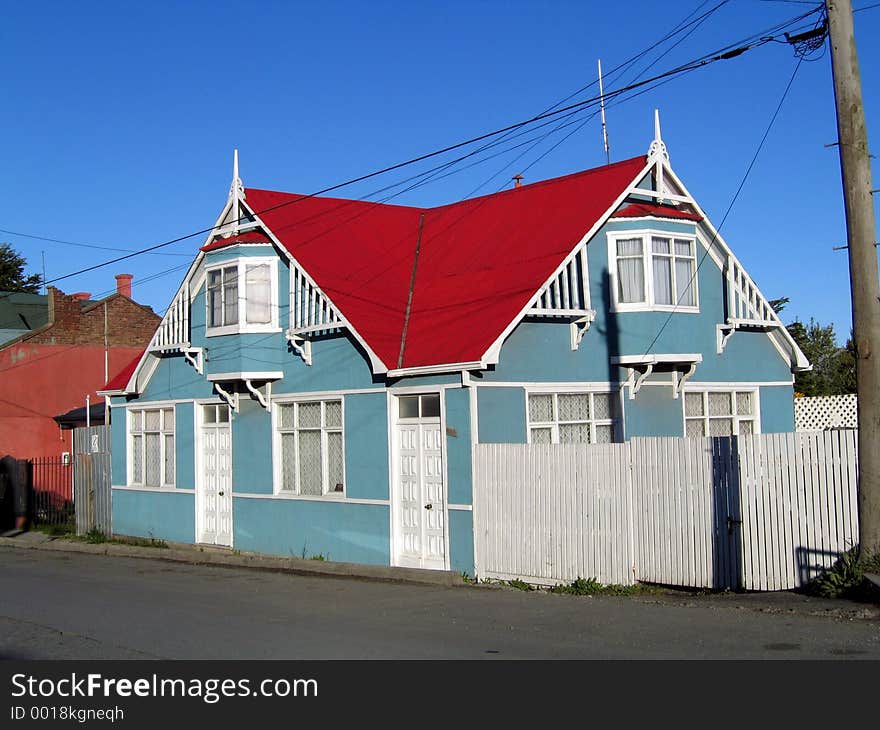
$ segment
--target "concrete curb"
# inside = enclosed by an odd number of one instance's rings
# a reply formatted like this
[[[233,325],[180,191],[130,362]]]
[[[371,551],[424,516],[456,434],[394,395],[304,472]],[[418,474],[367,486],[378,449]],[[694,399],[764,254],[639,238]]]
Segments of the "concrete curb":
[[[115,543],[103,543],[93,544],[68,540],[61,538],[48,538],[42,541],[0,537],[0,547],[5,547],[156,560],[194,565],[233,568],[242,568],[309,576],[351,578],[375,581],[419,584],[451,587],[466,585],[461,575],[455,572],[384,566],[375,566],[340,562],[312,560],[292,557],[285,558],[252,553],[241,553],[212,548],[201,548],[172,543],[167,548],[145,547]]]

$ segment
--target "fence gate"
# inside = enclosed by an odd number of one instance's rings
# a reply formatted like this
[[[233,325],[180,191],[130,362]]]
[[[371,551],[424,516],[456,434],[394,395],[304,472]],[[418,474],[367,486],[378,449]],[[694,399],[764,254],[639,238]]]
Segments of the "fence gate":
[[[107,535],[112,533],[111,516],[111,475],[110,426],[94,426],[74,429],[74,495],[77,535],[83,535],[92,530],[97,530]]]
[[[632,469],[636,580],[648,582],[684,586],[716,588],[738,588],[740,579],[741,511],[737,486],[739,478],[737,439],[721,437],[697,438],[653,437],[631,439],[629,444]]]

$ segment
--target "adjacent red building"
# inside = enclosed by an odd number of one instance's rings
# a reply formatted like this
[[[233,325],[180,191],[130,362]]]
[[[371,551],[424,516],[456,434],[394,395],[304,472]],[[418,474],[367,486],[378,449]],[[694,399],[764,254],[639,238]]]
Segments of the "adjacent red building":
[[[118,291],[102,300],[92,300],[88,293],[65,294],[55,287],[49,287],[46,296],[0,294],[0,334],[7,339],[0,338],[0,456],[8,454],[17,458],[58,457],[72,449],[71,431],[61,427],[54,417],[85,405],[87,395],[93,405],[104,402],[95,392],[145,348],[161,319],[151,309],[131,299],[131,274],[116,275]]]

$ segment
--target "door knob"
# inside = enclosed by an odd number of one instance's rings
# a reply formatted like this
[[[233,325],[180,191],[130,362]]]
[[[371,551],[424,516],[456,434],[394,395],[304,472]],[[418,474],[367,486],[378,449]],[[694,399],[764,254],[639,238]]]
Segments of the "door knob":
[[[224,491],[219,491],[218,494],[220,496],[224,496]]]
[[[433,507],[434,506],[430,503],[429,503],[425,505],[425,509],[427,510],[431,510]]]

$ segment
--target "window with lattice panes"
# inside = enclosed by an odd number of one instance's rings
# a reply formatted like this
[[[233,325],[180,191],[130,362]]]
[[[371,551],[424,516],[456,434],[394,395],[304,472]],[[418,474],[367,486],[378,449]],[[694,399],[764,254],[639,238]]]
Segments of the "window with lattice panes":
[[[533,392],[527,395],[529,431],[529,443],[544,443],[610,443],[619,440],[619,394],[609,392],[550,393]]]
[[[315,496],[344,493],[344,456],[342,399],[320,401],[315,400],[276,404],[277,446],[280,453],[279,492]]]
[[[157,487],[173,487],[175,482],[175,442],[174,411],[173,407],[151,409],[129,409],[129,443],[130,485]]]
[[[742,390],[716,391],[685,391],[683,401],[685,428],[685,436],[690,437],[750,435],[759,432],[759,418],[757,406],[757,390]]]

